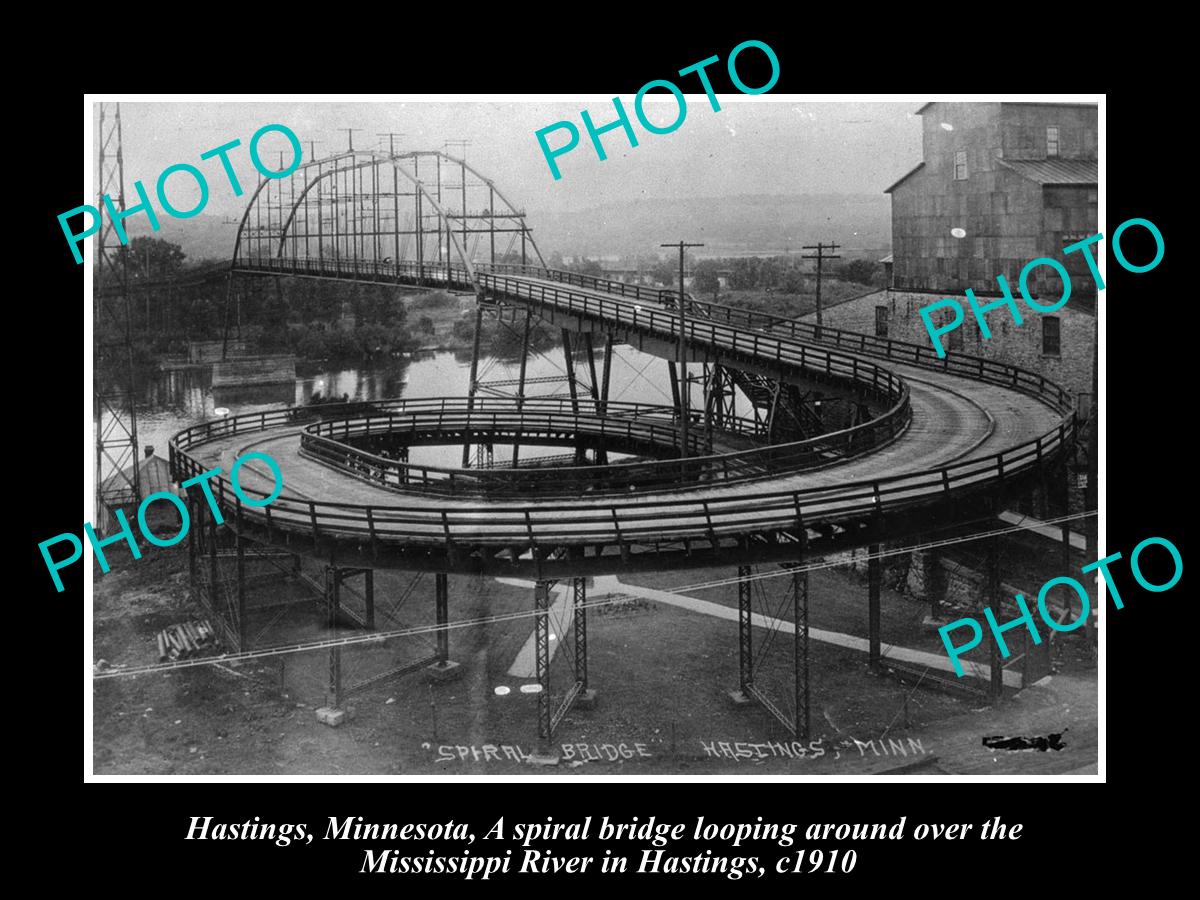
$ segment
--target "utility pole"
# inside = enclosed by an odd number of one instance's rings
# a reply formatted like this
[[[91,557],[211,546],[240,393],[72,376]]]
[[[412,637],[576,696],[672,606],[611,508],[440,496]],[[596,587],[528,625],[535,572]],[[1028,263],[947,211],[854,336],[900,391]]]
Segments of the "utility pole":
[[[377,133],[378,137],[389,137],[389,156],[395,156],[394,143],[394,138],[405,136],[405,133],[386,132],[388,133]]]
[[[801,249],[810,250],[817,250],[816,254],[805,254],[803,258],[817,260],[816,299],[816,337],[820,341],[822,333],[823,315],[821,297],[822,265],[824,259],[841,259],[840,255],[825,252],[836,250],[840,247],[835,243],[824,244],[820,242],[816,245],[804,245]]]
[[[363,129],[351,128],[342,128],[341,130],[348,132],[348,152],[354,152],[353,141],[353,133]]]
[[[466,151],[466,147],[470,146],[472,142],[465,140],[446,140],[443,144],[443,150],[452,146],[457,146],[462,148],[462,157],[465,161]]]
[[[679,338],[677,348],[677,365],[679,370],[680,424],[680,457],[688,457],[689,444],[690,393],[686,367],[686,321],[684,281],[684,266],[685,248],[696,247],[704,247],[703,243],[687,243],[682,240],[676,243],[660,244],[660,247],[677,247],[679,254],[679,300],[678,304]]]
[[[309,139],[310,151],[310,162],[316,160],[315,148],[316,143],[323,143],[323,141],[313,140],[315,139]]]

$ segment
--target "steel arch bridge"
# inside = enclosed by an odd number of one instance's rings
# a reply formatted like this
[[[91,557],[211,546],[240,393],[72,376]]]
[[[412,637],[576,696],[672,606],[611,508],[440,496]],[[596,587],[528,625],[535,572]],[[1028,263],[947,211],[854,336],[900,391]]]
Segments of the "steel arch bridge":
[[[475,263],[508,260],[545,264],[525,220],[525,213],[511,204],[494,183],[467,162],[440,151],[417,151],[394,154],[354,150],[303,164],[284,178],[261,179],[239,223],[231,271],[253,270],[285,257],[310,264],[296,275],[372,280],[390,275],[397,281],[435,279],[449,266],[458,264],[475,280]]]
[[[978,520],[1001,511],[1004,498],[1061,475],[1076,433],[1072,398],[1041,374],[956,352],[939,359],[931,348],[734,309],[662,290],[548,269],[521,211],[467,162],[436,151],[393,154],[353,151],[303,165],[287,178],[261,181],[241,219],[229,279],[255,277],[306,277],[469,292],[478,300],[469,396],[431,400],[396,400],[235,416],[184,430],[171,443],[171,469],[179,482],[219,465],[224,471],[249,447],[268,451],[283,469],[284,493],[264,509],[245,506],[222,477],[211,485],[238,544],[251,540],[329,559],[336,578],[379,567],[437,572],[439,626],[446,624],[446,573],[521,574],[535,579],[540,736],[547,740],[574,699],[587,693],[585,575],[723,564],[738,567],[741,688],[796,735],[808,734],[807,574],[793,573],[787,592],[795,636],[796,676],[790,711],[761,692],[755,681],[749,565],[759,562],[794,566],[814,556],[894,540],[931,528]],[[489,391],[477,380],[480,324],[485,313],[523,326],[526,353],[533,318],[562,329],[567,393],[558,397],[528,398],[524,364],[513,392]],[[695,383],[671,363],[672,406],[616,404],[608,394],[613,346],[621,344],[701,368]],[[550,701],[547,599],[551,579],[571,579],[575,587],[574,681],[555,710]],[[559,443],[575,451],[569,465],[547,469],[509,468],[470,466],[468,448],[495,442]],[[407,448],[424,442],[463,443],[463,468],[440,469],[408,463]],[[872,667],[879,664],[879,562],[871,555],[868,629]],[[243,587],[230,603],[226,634],[236,647],[245,643]],[[834,423],[813,412],[813,386],[841,403],[846,414]],[[239,480],[251,491],[267,497],[274,480],[247,464]],[[989,686],[997,694],[1006,681],[993,647]],[[631,450],[645,458],[609,465],[606,452]],[[998,575],[992,570],[991,606],[999,611]],[[203,517],[202,497],[192,497],[193,516]],[[742,448],[730,451],[721,438],[736,436]],[[331,673],[333,704],[341,696]],[[703,401],[690,408],[695,387]]]

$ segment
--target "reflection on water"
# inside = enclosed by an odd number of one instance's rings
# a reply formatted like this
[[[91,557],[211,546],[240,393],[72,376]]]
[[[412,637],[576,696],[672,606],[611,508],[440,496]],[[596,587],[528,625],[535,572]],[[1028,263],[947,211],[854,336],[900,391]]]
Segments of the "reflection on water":
[[[225,385],[212,388],[212,398],[215,407],[231,409],[254,406],[271,408],[278,405],[287,405],[293,402],[295,391],[295,383],[277,383],[279,384],[235,386]]]
[[[447,352],[432,352],[413,355],[371,368],[334,369],[299,378],[292,384],[213,389],[210,368],[200,368],[161,372],[144,387],[138,406],[138,441],[142,446],[152,445],[159,456],[166,457],[169,439],[183,429],[215,417],[215,408],[227,407],[232,415],[273,410],[307,403],[315,393],[358,401],[398,398],[466,397],[470,378],[470,355]],[[609,397],[614,401],[670,405],[666,362],[622,345],[614,354]],[[567,395],[565,380],[538,380],[566,378],[561,349],[527,361],[528,396]],[[480,359],[479,382],[517,381],[520,361],[488,357]],[[429,465],[454,466],[461,464],[461,448],[429,448],[422,448],[419,461]],[[576,375],[586,381],[588,367],[582,361]],[[496,446],[497,460],[508,457],[508,452]],[[508,394],[515,389],[512,384],[497,387]],[[559,448],[534,454],[564,452]],[[693,407],[700,392],[694,388]]]

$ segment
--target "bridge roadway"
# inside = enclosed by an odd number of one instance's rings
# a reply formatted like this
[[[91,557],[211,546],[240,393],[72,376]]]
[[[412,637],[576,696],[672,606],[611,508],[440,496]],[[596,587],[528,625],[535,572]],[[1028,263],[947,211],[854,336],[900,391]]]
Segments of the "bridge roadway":
[[[482,499],[389,491],[300,456],[300,426],[248,416],[236,434],[179,434],[172,443],[172,458],[181,479],[218,465],[226,474],[237,457],[252,449],[269,453],[281,466],[285,492],[264,510],[238,506],[223,477],[214,486],[224,508],[258,536],[293,546],[308,543],[318,553],[336,546],[339,560],[360,559],[375,565],[414,568],[554,572],[573,549],[573,571],[619,571],[664,555],[655,567],[698,565],[727,553],[749,534],[766,546],[792,545],[779,557],[797,556],[796,538],[810,543],[872,523],[870,541],[885,536],[876,529],[888,517],[934,506],[982,512],[975,498],[1035,474],[1061,457],[1073,438],[1073,418],[1065,392],[1034,374],[965,356],[949,362],[927,359],[915,345],[873,339],[825,328],[821,343],[738,324],[721,324],[721,340],[704,338],[719,331],[708,319],[694,323],[690,338],[703,348],[724,350],[728,331],[739,354],[752,345],[759,353],[808,352],[811,366],[814,349],[838,345],[842,354],[882,366],[908,383],[912,414],[908,427],[884,448],[828,468],[766,476],[749,483],[695,482],[667,490],[563,498]],[[661,307],[648,311],[643,298],[616,296],[603,283],[565,288],[560,281],[524,276],[482,275],[480,279],[495,300],[529,305],[542,317],[564,319],[670,340],[675,314]],[[242,485],[265,495],[274,484],[264,466],[252,461],[239,472]],[[596,555],[580,565],[586,547]],[[845,349],[858,341],[860,353]],[[724,313],[732,322],[740,311]]]

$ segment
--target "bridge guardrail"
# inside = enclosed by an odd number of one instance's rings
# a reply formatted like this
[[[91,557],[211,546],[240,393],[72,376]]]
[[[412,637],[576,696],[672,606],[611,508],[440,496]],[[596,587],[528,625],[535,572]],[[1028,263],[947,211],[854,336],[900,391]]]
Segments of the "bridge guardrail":
[[[715,461],[725,479],[740,480],[763,476],[762,465],[777,465],[793,472],[831,463],[830,453],[849,459],[892,441],[907,425],[911,415],[908,387],[896,374],[850,354],[806,344],[788,338],[743,331],[730,325],[707,320],[688,320],[689,339],[747,359],[771,361],[778,366],[799,371],[802,375],[847,383],[856,392],[887,406],[882,414],[871,421],[801,442],[747,451]],[[480,267],[479,287],[546,304],[593,319],[622,321],[629,327],[672,340],[677,332],[678,316],[657,302],[663,296],[675,301],[676,293],[530,266],[498,265]],[[346,465],[361,464],[367,471],[379,471],[386,484],[388,471],[394,471],[397,485],[412,482],[398,465],[383,465],[373,459],[355,458],[355,452],[308,442],[313,453],[324,453],[331,465],[342,455]],[[481,270],[518,270],[588,289],[622,290],[622,300],[592,296]],[[643,488],[647,479],[666,487],[679,473],[678,467],[665,461],[645,464],[639,482]],[[370,277],[416,271],[416,264],[364,261],[355,269]],[[333,276],[337,270],[313,266],[313,261],[279,257],[268,260],[270,271],[293,271],[303,261],[307,270]],[[435,271],[424,269],[432,280],[457,277],[467,284],[467,272],[451,265]],[[490,493],[500,493],[502,479],[507,478],[532,486],[537,483],[509,471],[488,482]],[[634,484],[630,470],[614,469],[615,486]]]
[[[689,341],[712,343],[733,354],[803,369],[806,376],[825,377],[850,383],[854,389],[873,391],[875,399],[892,404],[904,389],[902,380],[890,372],[847,353],[755,331],[749,334],[728,324],[702,319],[688,321]],[[630,290],[620,301],[564,291],[510,277],[481,271],[478,277],[480,287],[543,303],[553,302],[556,307],[596,318],[614,317],[632,328],[655,332],[664,338],[673,339],[678,330],[674,324],[678,316],[666,309],[625,304],[624,299],[645,300],[674,292],[647,289],[580,275],[577,284],[622,286]],[[312,260],[294,260],[285,256],[242,263],[243,270],[291,273],[301,270],[326,277],[336,277],[339,272],[346,275],[380,276],[416,272],[416,264],[363,261],[351,271],[349,267],[330,266],[330,260],[315,266]],[[431,285],[444,282],[464,287],[472,285],[465,270],[454,266],[445,266],[439,270],[423,269]],[[536,268],[540,272],[571,278],[576,274]]]
[[[932,346],[839,329],[767,313],[699,300],[687,294],[690,315],[741,325],[748,329],[767,331],[779,329],[794,338],[819,344],[831,343],[839,349],[972,378],[1015,389],[1051,402],[1058,411],[1065,412],[1075,407],[1069,392],[1044,376],[1014,365],[956,351],[950,351],[940,358]],[[500,271],[525,274],[663,303],[678,297],[678,291],[652,288],[536,266],[513,264],[480,264],[481,271]]]
[[[436,543],[450,551],[469,546],[546,548],[557,545],[621,544],[736,535],[748,531],[793,530],[806,521],[840,521],[873,516],[894,508],[940,499],[1023,475],[1060,454],[1074,438],[1076,425],[1069,393],[1044,377],[1006,364],[959,355],[960,363],[928,360],[933,351],[917,345],[822,327],[822,340],[842,341],[842,347],[866,354],[873,350],[887,358],[1000,384],[1032,395],[1064,415],[1056,427],[1034,438],[989,455],[920,471],[832,486],[738,492],[735,496],[711,498],[615,496],[564,503],[528,504],[503,500],[439,510],[304,500],[284,494],[264,509],[244,510],[223,477],[211,479],[218,502],[270,530],[280,527],[310,531],[313,539],[346,537],[369,541]],[[183,430],[171,442],[171,466],[179,481],[201,473],[204,468],[186,451],[218,436],[266,429],[271,422],[286,423],[289,411],[248,414]],[[497,281],[481,274],[520,299],[569,300],[569,294],[547,297],[543,286]],[[774,338],[763,332],[732,335],[733,352],[754,356]],[[620,313],[617,301],[592,303],[592,315]],[[796,335],[809,333],[806,323],[794,323]],[[885,383],[903,382],[891,373],[886,373]],[[444,279],[451,284],[455,273],[447,268]],[[654,321],[653,312],[644,316],[647,327]],[[713,335],[720,323],[709,320]],[[803,347],[795,352],[807,359]],[[283,272],[285,265],[268,269]]]
[[[522,409],[514,409],[511,401],[480,397],[472,401],[461,398],[424,399],[415,401],[394,400],[372,405],[387,410],[308,425],[301,436],[301,453],[385,486],[399,489],[419,485],[426,491],[445,494],[519,492],[549,480],[569,480],[572,472],[590,471],[599,479],[606,468],[653,469],[654,463],[615,464],[611,467],[556,467],[553,472],[450,468],[414,463],[383,457],[344,442],[351,438],[406,431],[427,437],[460,435],[467,439],[497,434],[511,434],[523,443],[538,443],[538,439],[584,434],[618,443],[634,451],[678,446],[679,433],[672,407],[627,403],[609,402],[606,415],[579,409],[593,401],[535,397],[522,400]],[[710,452],[705,433],[697,432],[690,441],[693,455]]]
[[[465,469],[424,465],[380,456],[344,442],[351,437],[407,430],[478,438],[487,433],[515,433],[525,443],[536,443],[539,434],[573,432],[620,439],[628,443],[679,445],[674,408],[613,403],[604,415],[574,413],[569,400],[526,398],[523,409],[514,410],[508,401],[502,410],[471,409],[469,401],[446,399],[437,410],[405,410],[403,401],[387,401],[400,413],[368,415],[309,425],[301,435],[301,453],[380,485],[399,490],[420,486],[421,491],[451,495],[472,494],[495,496],[528,494],[568,496],[584,491],[647,490],[681,486],[703,480],[740,481],[813,469],[867,453],[897,436],[907,426],[912,410],[903,404],[872,422],[798,441],[716,454],[701,444],[704,434],[698,420],[692,455],[686,459],[675,458],[583,466],[557,466],[552,469]],[[648,423],[627,417],[640,409],[642,415],[662,415],[665,419]]]
[[[245,509],[223,476],[209,482],[221,507],[268,530],[281,527],[309,532],[314,539],[348,537],[369,541],[432,542],[450,547],[487,546],[495,547],[606,544],[728,536],[752,531],[793,530],[806,522],[846,520],[879,514],[896,507],[949,498],[954,492],[1020,476],[1063,450],[1074,437],[1073,419],[1067,419],[1047,433],[1000,452],[923,471],[830,486],[753,491],[717,498],[615,496],[589,503],[585,497],[572,502],[527,504],[515,499],[443,510],[306,500],[284,492],[266,508]],[[187,452],[215,437],[252,432],[288,422],[287,411],[253,413],[187,428],[172,440],[170,450],[173,477],[180,481],[202,474],[206,468]],[[244,493],[264,498],[268,493],[243,486]]]
[[[781,330],[794,339],[821,344],[831,343],[838,349],[945,372],[1012,388],[1050,403],[1058,412],[1065,413],[1074,409],[1074,401],[1069,392],[1045,376],[1020,367],[957,351],[950,351],[940,358],[932,346],[865,334],[695,299],[688,294],[688,307],[691,314],[756,331]],[[420,268],[431,283],[451,280],[451,274],[457,274],[464,289],[471,286],[465,270],[457,267],[362,261],[359,268],[339,262],[332,270],[330,261],[324,261],[324,269],[308,258],[296,259],[280,257],[241,263],[242,269],[285,272],[302,271],[314,274],[332,274],[356,272],[379,275],[415,276]],[[522,274],[617,294],[622,297],[665,305],[668,299],[673,303],[679,291],[634,285],[619,281],[530,265],[480,263],[476,267],[480,272]]]

